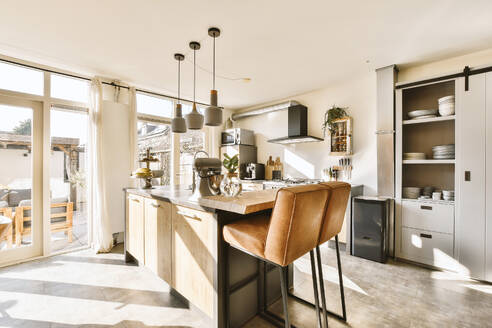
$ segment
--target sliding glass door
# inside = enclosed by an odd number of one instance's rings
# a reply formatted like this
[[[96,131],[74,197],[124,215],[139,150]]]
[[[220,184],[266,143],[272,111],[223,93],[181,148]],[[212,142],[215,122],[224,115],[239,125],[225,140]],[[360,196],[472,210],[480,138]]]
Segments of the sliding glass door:
[[[0,265],[42,255],[43,245],[42,198],[43,188],[42,184],[43,166],[42,158],[43,148],[43,126],[42,103],[8,96],[0,96]]]
[[[88,245],[88,199],[87,178],[89,174],[89,169],[87,157],[88,153],[87,145],[89,124],[87,110],[77,110],[58,107],[52,107],[50,113],[51,148],[50,161],[50,200],[51,252],[58,252],[77,248]]]

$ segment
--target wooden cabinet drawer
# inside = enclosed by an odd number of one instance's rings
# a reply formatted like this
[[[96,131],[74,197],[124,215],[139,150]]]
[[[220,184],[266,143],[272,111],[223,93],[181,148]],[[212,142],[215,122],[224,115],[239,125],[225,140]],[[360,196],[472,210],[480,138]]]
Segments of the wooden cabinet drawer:
[[[170,203],[148,198],[144,200],[145,208],[145,266],[169,284],[172,284],[172,244],[171,221],[171,207]]]
[[[402,227],[401,252],[404,258],[414,261],[438,267],[454,269],[455,261],[453,257],[453,247],[454,249],[453,235],[416,229]]]
[[[214,269],[216,265],[217,257],[217,226],[215,217],[213,213],[195,210],[181,206],[172,205],[173,257],[173,269],[172,276],[173,282],[172,286],[181,294],[210,317],[214,317],[214,301],[215,297],[214,276]]]
[[[405,227],[450,234],[454,234],[454,205],[450,204],[439,204],[428,202],[406,201],[402,201],[402,225]]]
[[[140,264],[144,264],[144,198],[136,195],[128,194],[127,197],[126,239],[126,249]]]

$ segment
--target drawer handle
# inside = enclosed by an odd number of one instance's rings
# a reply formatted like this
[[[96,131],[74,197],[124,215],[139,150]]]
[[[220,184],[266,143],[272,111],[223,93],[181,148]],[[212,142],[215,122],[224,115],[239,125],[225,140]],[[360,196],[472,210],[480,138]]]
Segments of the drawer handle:
[[[151,207],[152,205],[154,208],[158,208],[161,206],[158,204],[151,203]]]
[[[432,239],[432,235],[430,234],[428,234],[420,233],[420,237],[425,238]]]
[[[372,239],[371,238],[367,236],[363,236],[362,239],[368,240]]]
[[[200,218],[193,214],[194,215],[190,215],[186,213],[179,211],[178,210],[177,214],[184,216],[184,217],[199,221],[201,221],[201,218]]]
[[[432,206],[421,205],[420,208],[423,210],[432,210]]]
[[[141,201],[138,199],[134,198],[130,198],[132,201],[140,203],[139,202]]]

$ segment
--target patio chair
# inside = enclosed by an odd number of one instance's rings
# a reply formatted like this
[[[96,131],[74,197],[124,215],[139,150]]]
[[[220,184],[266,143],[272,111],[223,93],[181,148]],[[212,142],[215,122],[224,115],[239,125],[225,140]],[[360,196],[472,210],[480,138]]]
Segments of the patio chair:
[[[4,207],[0,208],[0,242],[5,241],[7,242],[7,248],[11,248],[12,246],[13,233],[12,214],[12,209],[8,207]]]
[[[53,199],[51,205],[51,232],[57,232],[64,231],[67,236],[69,242],[71,243],[73,239],[73,203],[64,198],[65,199]],[[22,200],[16,208],[15,213],[15,242],[18,247],[22,241],[22,236],[31,233],[31,200]]]

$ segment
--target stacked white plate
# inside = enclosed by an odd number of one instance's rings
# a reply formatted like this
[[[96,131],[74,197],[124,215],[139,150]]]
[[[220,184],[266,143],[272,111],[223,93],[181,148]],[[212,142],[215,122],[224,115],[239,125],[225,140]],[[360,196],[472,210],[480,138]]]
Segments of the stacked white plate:
[[[432,196],[433,191],[434,193],[435,188],[432,186],[425,186],[423,189],[423,197],[426,197],[431,198]]]
[[[403,155],[403,159],[406,160],[422,160],[426,159],[426,154],[424,153],[415,152],[413,153],[404,153]]]
[[[438,99],[439,109],[439,114],[442,116],[447,116],[454,115],[455,113],[455,98],[454,94],[449,96],[443,97]]]
[[[436,117],[437,116],[438,110],[436,109],[424,109],[420,110],[416,110],[408,112],[407,115],[410,119],[419,119]]]
[[[447,201],[454,201],[455,199],[454,195],[454,191],[447,190],[443,190],[442,193],[443,195],[443,199]]]
[[[402,194],[403,198],[414,199],[418,199],[421,194],[422,188],[416,187],[403,187],[402,190]]]
[[[455,147],[454,143],[449,145],[440,145],[432,147],[433,154],[433,158],[436,159],[454,159],[455,157]]]

